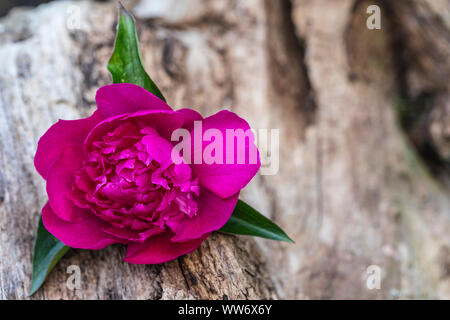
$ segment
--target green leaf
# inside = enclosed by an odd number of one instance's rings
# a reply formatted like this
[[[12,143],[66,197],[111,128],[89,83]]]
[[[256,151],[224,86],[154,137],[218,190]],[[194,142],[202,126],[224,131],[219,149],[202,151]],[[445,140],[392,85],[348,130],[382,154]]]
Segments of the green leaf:
[[[255,236],[281,241],[294,242],[280,227],[241,200],[238,200],[237,204],[232,215],[225,225],[219,230],[221,232],[235,234]]]
[[[132,83],[140,86],[157,96],[165,102],[165,99],[161,92],[146,72],[143,66],[139,46],[139,42],[135,27],[135,18],[119,3],[120,7],[120,11],[116,37],[114,47],[113,53],[107,66],[108,69],[112,75],[113,81],[115,83]]]
[[[70,247],[66,246],[47,231],[44,226],[41,217],[38,226],[36,239],[34,248],[33,265],[33,271],[30,295],[34,294],[40,287],[43,283],[50,272],[60,259],[66,254]]]

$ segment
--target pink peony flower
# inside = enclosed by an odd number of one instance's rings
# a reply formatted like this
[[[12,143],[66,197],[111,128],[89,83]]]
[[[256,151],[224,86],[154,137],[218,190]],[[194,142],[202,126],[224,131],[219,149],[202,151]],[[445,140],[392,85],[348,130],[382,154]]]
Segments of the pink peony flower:
[[[178,163],[172,161],[171,153],[176,142],[171,141],[173,130],[183,128],[193,132],[194,121],[201,121],[202,127],[217,129],[224,134],[227,129],[249,129],[248,123],[232,112],[222,111],[203,119],[199,113],[189,109],[173,110],[164,102],[141,87],[131,84],[111,84],[98,89],[96,97],[98,109],[88,118],[68,121],[59,120],[40,138],[34,162],[37,170],[45,180],[49,200],[42,210],[43,224],[49,232],[70,247],[86,249],[101,249],[113,243],[128,244],[126,262],[144,264],[162,263],[193,251],[214,231],[220,229],[230,217],[236,204],[240,190],[253,178],[260,166],[259,154],[255,164],[226,162],[209,164],[185,161]],[[234,160],[241,153],[254,146],[253,141],[246,141],[244,150],[234,147]],[[203,142],[201,146],[192,146],[204,150],[208,143]],[[228,150],[225,145],[223,154],[224,160]]]

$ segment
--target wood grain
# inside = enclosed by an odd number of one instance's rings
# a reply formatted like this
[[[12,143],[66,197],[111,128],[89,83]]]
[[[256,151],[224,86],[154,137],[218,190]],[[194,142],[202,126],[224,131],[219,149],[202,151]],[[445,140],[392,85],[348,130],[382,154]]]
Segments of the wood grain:
[[[450,298],[450,192],[446,182],[448,159],[448,122],[446,117],[449,103],[449,2],[426,0],[374,1],[381,8],[382,30],[369,30],[365,27],[367,6],[373,1],[327,0],[161,1],[124,1],[138,18],[138,28],[145,67],[174,108],[191,107],[206,116],[226,107],[246,119],[254,129],[280,129],[279,172],[269,176],[258,175],[241,194],[244,200],[276,221],[295,241],[294,245],[259,239],[214,235],[192,254],[160,266],[137,266],[122,262],[124,248],[116,245],[98,252],[75,250],[64,258],[34,299],[147,299],[208,298],[215,299],[280,298],[303,299],[369,298],[388,299],[421,298]],[[46,198],[44,182],[35,171],[32,163],[38,137],[59,118],[72,119],[88,115],[95,109],[94,96],[97,88],[112,81],[105,67],[112,48],[116,10],[114,2],[53,2],[34,9],[15,10],[0,22],[0,67],[0,297],[4,299],[25,299],[30,283],[32,249],[36,222]],[[82,273],[82,289],[73,292],[66,288],[66,267],[72,264],[80,265]],[[366,268],[375,264],[382,269],[381,290],[368,290]],[[80,9],[80,29],[67,28],[68,10],[72,5]],[[400,121],[404,110],[420,110],[407,126]],[[431,97],[424,105],[418,97]],[[432,145],[435,157],[424,147]]]
[[[60,118],[73,119],[90,114],[94,108],[94,94],[98,87],[111,81],[105,66],[112,49],[116,8],[113,3],[104,4],[67,2],[55,3],[32,10],[16,10],[1,23],[7,29],[2,33],[0,55],[2,62],[0,81],[1,129],[1,185],[0,224],[2,237],[0,249],[0,294],[3,299],[26,299],[30,284],[32,253],[36,227],[41,208],[46,201],[44,182],[34,170],[33,161],[37,140],[49,126]],[[277,293],[265,267],[265,262],[252,240],[222,235],[213,235],[194,253],[172,262],[157,266],[132,265],[121,261],[125,254],[123,246],[115,246],[99,251],[74,250],[65,257],[52,273],[43,287],[31,298],[36,299],[182,299],[206,298],[215,299],[241,299],[278,298]],[[157,82],[166,64],[176,71],[170,60],[177,54],[173,37],[158,34],[167,30],[159,27],[157,32],[144,22],[139,25],[147,32],[142,35],[144,56],[150,71]],[[79,265],[82,276],[82,289],[71,291],[65,285],[69,275],[65,272],[69,265]],[[161,82],[170,102],[174,102],[176,94],[186,89],[186,85],[171,80],[171,70]],[[74,4],[80,9],[81,29],[68,29],[66,12]],[[148,63],[149,56],[158,60]]]

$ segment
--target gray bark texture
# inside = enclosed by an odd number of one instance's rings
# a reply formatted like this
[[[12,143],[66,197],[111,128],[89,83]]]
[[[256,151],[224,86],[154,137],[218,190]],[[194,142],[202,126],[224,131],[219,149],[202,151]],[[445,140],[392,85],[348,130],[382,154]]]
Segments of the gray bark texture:
[[[98,251],[71,250],[55,268],[44,285],[31,299],[320,299],[365,298],[369,299],[450,298],[450,3],[444,0],[378,1],[342,0],[144,1],[122,1],[136,16],[145,68],[174,108],[190,107],[207,116],[226,108],[247,119],[254,129],[280,129],[279,170],[276,175],[257,175],[240,197],[275,221],[294,239],[295,244],[214,234],[191,254],[159,266],[130,265],[122,261],[126,249],[117,245]],[[32,269],[31,262],[37,221],[46,199],[45,184],[34,168],[33,159],[39,137],[58,119],[74,119],[88,116],[95,108],[95,91],[112,80],[105,66],[112,51],[117,13],[116,2],[57,1],[34,8],[16,8],[0,21],[0,285],[0,299],[28,299]],[[82,289],[71,291],[66,286],[68,265],[79,265],[82,273]],[[381,8],[381,30],[366,28],[367,7],[373,3]],[[377,265],[381,271],[381,288],[370,290],[367,285],[367,267]]]

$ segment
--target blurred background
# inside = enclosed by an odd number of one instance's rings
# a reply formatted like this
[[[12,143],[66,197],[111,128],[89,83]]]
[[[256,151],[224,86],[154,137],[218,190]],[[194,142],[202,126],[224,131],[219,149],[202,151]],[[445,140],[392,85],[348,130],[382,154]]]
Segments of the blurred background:
[[[3,0],[0,4],[0,16],[3,16],[7,14],[12,8],[20,6],[36,6],[40,4],[45,3],[52,1],[53,0]]]
[[[191,107],[206,116],[226,107],[247,119],[254,129],[279,129],[279,169],[272,175],[258,175],[242,193],[241,198],[278,223],[294,239],[295,245],[254,239],[278,297],[292,299],[450,299],[450,2],[446,0],[243,0],[185,0],[122,0],[123,4],[136,16],[145,68],[174,108]],[[112,81],[106,67],[113,45],[117,8],[114,1],[26,1],[1,0],[0,5],[0,160],[1,297],[25,299],[31,272],[31,256],[35,225],[46,197],[44,183],[33,169],[33,158],[38,138],[57,118],[73,119],[89,115],[95,108],[94,96],[97,88]],[[58,281],[66,277],[63,266],[80,262],[91,271],[86,277],[92,283],[82,292],[84,298],[156,298],[145,290],[135,292],[132,286],[156,286],[166,293],[164,283],[149,283],[151,277],[159,277],[161,268],[150,266],[132,270],[149,275],[135,283],[126,266],[109,249],[98,256],[76,252],[68,256],[37,298],[73,298]],[[100,270],[99,261],[107,266],[118,265],[110,277],[121,279],[120,285],[94,276]],[[218,297],[212,290],[209,297]]]

